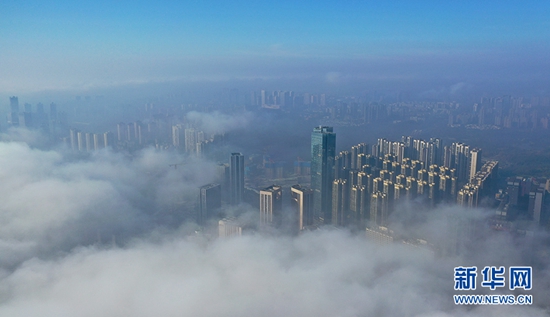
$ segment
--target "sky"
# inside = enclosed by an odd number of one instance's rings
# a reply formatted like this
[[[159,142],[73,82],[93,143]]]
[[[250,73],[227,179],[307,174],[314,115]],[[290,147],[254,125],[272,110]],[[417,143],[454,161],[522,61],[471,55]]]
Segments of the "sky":
[[[213,1],[84,1],[2,1],[0,13],[0,46],[2,50],[0,64],[0,94],[13,94],[51,90],[82,90],[120,85],[170,81],[291,80],[343,85],[352,82],[393,85],[398,89],[426,89],[438,82],[505,87],[529,86],[540,93],[545,94],[550,66],[545,57],[550,53],[550,4],[545,1],[470,1],[452,2],[430,1],[233,1],[229,2]],[[413,83],[423,83],[417,88]]]

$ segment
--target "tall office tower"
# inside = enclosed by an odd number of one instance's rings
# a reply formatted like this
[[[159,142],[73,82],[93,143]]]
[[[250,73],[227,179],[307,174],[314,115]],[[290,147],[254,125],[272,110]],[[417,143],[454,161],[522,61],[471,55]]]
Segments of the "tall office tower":
[[[260,190],[260,225],[270,225],[279,226],[282,216],[282,190],[281,186],[272,185],[264,189]]]
[[[113,132],[112,132],[108,131],[110,132],[105,132],[103,135],[103,141],[104,147],[112,147],[114,143],[114,136]]]
[[[18,97],[14,96],[10,98],[10,106],[9,123],[13,126],[19,126],[19,104]]]
[[[235,218],[224,218],[224,219],[218,221],[218,229],[219,237],[222,238],[227,238],[233,236],[241,236],[242,234],[242,227],[237,221]]]
[[[332,224],[334,225],[343,226],[347,224],[348,209],[349,201],[349,195],[348,182],[344,179],[337,179],[333,181],[332,196]]]
[[[240,204],[243,200],[244,186],[244,156],[240,153],[232,153],[230,160],[230,167],[229,171],[230,175],[229,179],[230,183],[229,188],[229,200],[231,205],[236,205]]]
[[[199,208],[199,212],[198,223],[203,226],[206,225],[208,219],[211,219],[219,213],[221,208],[221,188],[220,184],[212,183],[200,187]]]
[[[121,122],[117,124],[117,140],[120,141],[125,141],[129,138],[127,138],[127,133],[126,124],[122,122]]]
[[[470,151],[468,168],[469,174],[469,176],[468,181],[472,181],[474,179],[475,175],[481,168],[482,164],[481,165],[482,150],[478,148],[475,148]]]
[[[311,150],[311,186],[314,192],[314,221],[322,223],[330,223],[332,211],[332,183],[334,179],[334,174],[333,170],[336,147],[336,135],[333,131],[333,127],[320,126],[314,128],[312,133]]]
[[[291,188],[291,201],[297,216],[298,230],[303,230],[308,227],[313,225],[313,190],[307,188],[303,188],[299,185],[293,185]]]
[[[218,184],[219,182],[221,186],[222,196],[222,202],[227,203],[228,203],[229,199],[229,189],[230,179],[229,164],[219,163],[216,167],[216,177]]]
[[[18,97],[14,96],[13,96],[9,98],[10,100],[10,108],[11,112],[19,112],[19,104]]]

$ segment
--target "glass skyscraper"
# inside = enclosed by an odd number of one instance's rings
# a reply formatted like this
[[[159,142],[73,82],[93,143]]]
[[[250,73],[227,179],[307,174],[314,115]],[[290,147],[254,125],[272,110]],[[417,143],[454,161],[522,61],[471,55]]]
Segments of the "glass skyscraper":
[[[232,153],[230,160],[230,183],[229,187],[230,197],[230,205],[236,205],[241,204],[243,200],[244,188],[244,156],[240,153]]]
[[[334,179],[334,172],[333,168],[336,150],[336,135],[333,131],[332,127],[320,126],[314,128],[312,133],[311,150],[311,187],[313,190],[313,202],[314,220],[320,223],[330,223],[332,212],[332,183]]]

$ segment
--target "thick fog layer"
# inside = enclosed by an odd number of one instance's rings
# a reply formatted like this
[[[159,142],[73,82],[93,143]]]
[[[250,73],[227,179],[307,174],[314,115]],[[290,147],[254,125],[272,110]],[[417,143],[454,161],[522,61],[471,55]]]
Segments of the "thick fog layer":
[[[352,234],[346,230],[325,228],[293,237],[258,232],[227,239],[219,239],[195,230],[193,212],[182,207],[196,198],[198,187],[215,179],[215,164],[152,149],[143,150],[133,157],[101,150],[88,157],[78,157],[61,149],[50,151],[36,149],[20,140],[35,140],[33,136],[10,130],[0,145],[0,305],[0,316],[363,316],[547,316],[549,289],[548,263],[533,255],[528,248],[537,244],[536,240],[514,240],[507,233],[477,236],[459,256],[441,256],[430,250],[397,243],[381,246],[366,239],[364,233]],[[534,265],[533,306],[456,306],[453,302],[453,268],[462,265],[528,265]],[[454,206],[428,212],[412,203],[400,207],[392,216],[392,221],[403,234],[439,242],[454,238],[449,233],[449,219],[458,216],[470,220],[487,217],[483,211],[469,211]],[[190,114],[206,126],[212,118],[199,114]],[[169,166],[179,162],[177,169]],[[245,207],[251,213],[255,208]]]
[[[172,222],[182,221],[183,216],[172,211],[183,202],[196,200],[196,187],[214,180],[214,164],[147,149],[142,151],[137,157],[130,158],[104,150],[96,153],[88,159],[78,159],[62,151],[43,151],[30,148],[25,142],[0,143],[1,206],[0,211],[1,265],[14,265],[37,254],[49,254],[65,251],[78,245],[122,239],[148,231],[157,226],[169,226]],[[176,169],[169,166],[183,161]]]

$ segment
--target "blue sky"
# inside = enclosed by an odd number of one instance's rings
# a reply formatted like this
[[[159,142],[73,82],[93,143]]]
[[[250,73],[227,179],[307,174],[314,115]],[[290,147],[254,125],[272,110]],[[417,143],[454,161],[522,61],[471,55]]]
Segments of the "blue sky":
[[[295,77],[309,77],[331,72],[358,77],[373,76],[371,69],[379,67],[376,73],[380,78],[417,76],[419,70],[410,72],[420,64],[437,68],[450,62],[457,67],[441,69],[441,75],[450,76],[457,71],[456,80],[465,79],[459,75],[466,65],[473,70],[476,64],[483,69],[489,63],[509,67],[541,69],[537,64],[539,58],[543,63],[550,50],[550,2],[544,1],[366,1],[280,1],[274,2],[252,1],[3,1],[0,10],[0,45],[3,57],[0,63],[0,92],[34,91],[46,89],[76,89],[129,82],[158,81],[181,78],[204,79]],[[391,67],[396,64],[402,65],[403,73]]]

